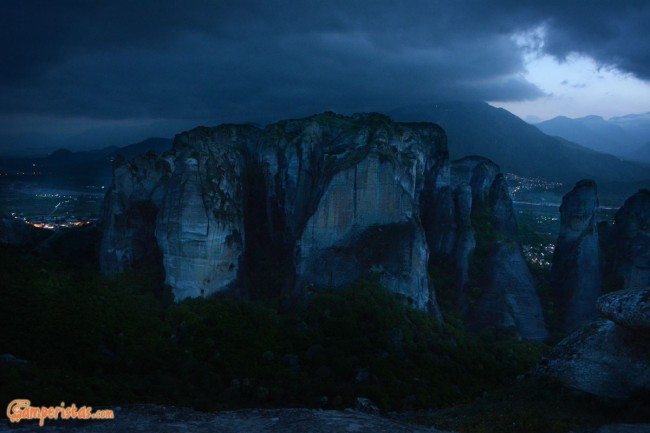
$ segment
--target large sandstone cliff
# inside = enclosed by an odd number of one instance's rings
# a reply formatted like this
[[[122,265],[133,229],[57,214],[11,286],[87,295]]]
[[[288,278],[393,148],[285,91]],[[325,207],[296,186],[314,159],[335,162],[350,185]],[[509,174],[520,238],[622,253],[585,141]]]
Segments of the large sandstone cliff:
[[[279,122],[262,130],[252,126],[225,125],[214,128],[199,128],[176,136],[172,151],[160,156],[149,155],[131,162],[121,161],[115,166],[115,178],[106,202],[106,228],[102,248],[102,269],[108,273],[132,268],[141,257],[159,250],[167,282],[173,289],[176,299],[207,295],[239,286],[257,273],[278,271],[268,267],[269,260],[262,253],[282,258],[279,262],[288,264],[283,280],[293,294],[302,294],[311,287],[340,287],[360,278],[376,275],[387,288],[406,297],[417,307],[438,313],[435,294],[427,275],[428,249],[420,219],[420,207],[423,196],[433,194],[438,173],[447,161],[445,133],[433,124],[398,124],[383,116],[375,114],[347,117],[326,113],[309,118]]]
[[[568,193],[564,196],[560,207],[561,221],[560,233],[555,248],[552,271],[553,282],[559,299],[563,320],[563,329],[567,332],[571,331],[581,324],[596,317],[596,300],[600,296],[602,283],[599,238],[597,223],[598,200],[595,182],[588,180],[582,180]]]
[[[470,329],[478,330],[490,327],[512,331],[525,339],[544,340],[548,337],[534,279],[528,268],[517,240],[517,222],[506,182],[498,166],[486,158],[472,156],[451,162],[448,181],[444,188],[438,188],[436,208],[424,222],[434,258],[452,270],[455,303]]]
[[[347,125],[328,146],[312,146],[313,134],[323,134],[313,130],[310,137],[303,137],[301,141],[312,155],[310,159],[314,162],[313,149],[318,147],[323,154],[325,185],[313,211],[306,219],[295,222],[301,229],[294,250],[298,287],[340,287],[360,278],[376,274],[382,284],[394,292],[405,295],[418,309],[430,308],[437,312],[435,294],[430,285],[427,272],[429,253],[420,219],[420,201],[423,194],[432,193],[424,188],[435,181],[430,178],[435,176],[446,158],[446,145],[443,132],[439,128],[429,124],[394,124],[384,117],[377,115],[360,123]],[[293,215],[287,215],[287,220],[291,221]]]
[[[178,136],[174,143],[174,169],[167,185],[167,190],[156,224],[156,238],[162,253],[165,272],[165,282],[173,288],[176,299],[208,295],[228,289],[235,284],[244,247],[244,161],[239,149],[245,142],[257,139],[257,132],[253,128],[226,125],[214,129],[198,128]]]
[[[554,270],[561,297],[564,302],[565,324],[578,328],[557,345],[553,351],[536,369],[537,374],[559,377],[564,383],[586,392],[605,397],[624,398],[637,393],[650,391],[650,303],[648,245],[648,218],[650,207],[650,192],[642,190],[628,199],[616,215],[614,227],[602,230],[605,239],[601,244],[607,251],[603,258],[599,249],[595,220],[597,204],[595,185],[590,181],[582,181],[563,199],[562,218],[562,230],[554,258]],[[624,288],[598,297],[600,289],[600,262],[618,281],[607,289],[617,286]],[[586,319],[595,319],[579,327],[575,326]],[[598,314],[605,317],[597,319]]]
[[[450,163],[443,129],[430,123],[397,123],[380,114],[360,114],[349,117],[325,113],[306,118],[278,122],[263,129],[248,125],[223,125],[213,128],[202,127],[177,135],[172,150],[162,155],[148,154],[132,161],[120,160],[115,163],[113,184],[107,194],[101,264],[105,273],[120,272],[151,261],[158,263],[177,300],[227,291],[299,299],[314,289],[341,287],[361,278],[377,278],[386,288],[405,297],[412,305],[440,317],[434,289],[428,274],[430,261],[452,268],[457,281],[457,302],[472,329],[488,327],[508,328],[528,339],[545,339],[546,333],[534,284],[516,241],[517,224],[505,181],[497,165],[482,157],[470,157]],[[480,275],[470,275],[471,270],[480,258]],[[477,285],[482,293],[469,295]]]

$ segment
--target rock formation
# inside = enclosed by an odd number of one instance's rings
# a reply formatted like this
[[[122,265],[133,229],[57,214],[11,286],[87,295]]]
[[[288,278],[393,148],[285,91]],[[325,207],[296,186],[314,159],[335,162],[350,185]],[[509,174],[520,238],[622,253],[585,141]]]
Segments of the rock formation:
[[[523,338],[543,341],[548,336],[534,280],[528,268],[517,240],[517,222],[506,182],[497,165],[485,158],[472,156],[451,162],[449,189],[440,189],[437,204],[438,208],[425,223],[434,259],[445,263],[453,269],[456,292],[456,303],[470,329],[478,330],[490,327],[514,331]]]
[[[48,237],[51,233],[48,231],[38,229],[26,223],[22,220],[14,217],[10,215],[0,214],[0,243],[19,245],[33,245]]]
[[[231,288],[237,280],[239,261],[244,249],[244,161],[239,148],[248,141],[257,137],[257,130],[246,126],[223,126],[216,128],[198,128],[175,137],[173,171],[166,185],[166,191],[156,223],[155,235],[162,254],[165,273],[165,282],[172,287],[177,301],[188,297],[205,296]]]
[[[137,157],[130,161],[122,157],[116,157],[113,163],[113,182],[105,198],[103,219],[105,227],[100,250],[100,264],[102,272],[111,274],[159,262],[160,254],[155,238],[156,219],[167,189],[167,185],[172,169],[169,162],[156,153],[149,153]]]
[[[143,433],[174,433],[178,432],[197,433],[241,433],[245,432],[266,433],[320,433],[343,432],[372,433],[445,433],[434,428],[405,423],[352,410],[276,409],[249,409],[216,413],[200,412],[190,409],[166,406],[144,405],[111,408],[114,412],[114,419],[82,423],[72,423],[68,420],[45,420],[45,429],[50,432],[105,433],[112,433],[118,431],[135,431]],[[23,432],[31,432],[38,431],[38,420],[23,420],[16,424],[12,424],[5,418],[0,425],[7,426],[8,431]]]
[[[448,161],[444,131],[432,124],[398,124],[379,114],[358,115],[347,117],[325,113],[305,119],[279,122],[262,130],[253,126],[224,125],[214,128],[199,128],[176,136],[172,151],[160,156],[147,155],[131,162],[121,161],[115,165],[115,178],[106,200],[106,228],[102,248],[102,269],[106,272],[120,271],[134,266],[141,257],[159,249],[164,267],[166,283],[172,286],[176,299],[210,294],[228,289],[241,282],[243,273],[252,274],[260,272],[260,251],[270,252],[289,264],[285,281],[300,295],[311,287],[339,287],[375,274],[388,289],[404,295],[418,307],[438,314],[435,293],[428,280],[427,265],[429,253],[420,219],[421,201],[435,193],[437,177]]]
[[[601,297],[598,302],[598,309],[607,319],[633,330],[641,331],[650,329],[650,289],[633,289],[620,291]]]
[[[437,266],[453,267],[458,285],[458,302],[472,328],[496,327],[511,329],[526,339],[544,339],[546,335],[539,300],[516,239],[517,225],[506,183],[497,165],[482,157],[470,157],[449,163],[444,130],[430,123],[396,123],[381,114],[360,114],[349,117],[325,113],[302,119],[282,121],[262,129],[248,125],[223,125],[213,128],[202,127],[177,135],[172,150],[162,155],[148,154],[131,161],[119,160],[115,163],[113,184],[107,194],[101,263],[104,273],[119,272],[156,259],[177,300],[232,290],[299,299],[314,289],[342,287],[362,278],[377,278],[386,288],[405,297],[412,305],[441,317],[428,272],[430,260]],[[480,293],[466,294],[480,285]]]
[[[563,329],[568,332],[574,329],[580,324],[597,317],[596,301],[601,292],[602,279],[599,240],[597,225],[598,200],[595,182],[588,180],[583,180],[578,182],[572,190],[564,196],[560,207],[561,221],[560,233],[555,248],[552,271],[553,282],[557,293],[563,317]]]
[[[603,397],[623,398],[640,391],[650,391],[650,288],[639,290],[625,290],[603,295],[598,301],[598,310],[607,318],[594,321],[581,328],[559,343],[553,351],[536,369],[537,374],[559,377],[563,382],[577,389]]]
[[[341,136],[329,146],[313,145],[315,135],[321,143],[323,135],[332,133],[321,126],[313,126],[309,136],[301,138],[301,145],[306,146],[307,160],[318,161],[313,155],[315,148],[324,153],[322,160],[326,168],[328,160],[331,168],[323,173],[327,181],[323,183],[317,175],[311,181],[325,186],[312,214],[305,220],[296,221],[295,225],[302,228],[294,253],[299,286],[340,287],[372,274],[377,273],[381,283],[392,291],[406,296],[416,307],[437,309],[433,292],[428,281],[427,268],[429,253],[420,219],[420,200],[430,176],[434,175],[446,156],[446,145],[443,131],[430,124],[404,125],[391,123],[386,117],[376,115],[372,120],[375,124],[369,127],[367,121],[362,122],[358,131]],[[288,214],[287,221],[291,222],[296,215]]]
[[[611,265],[609,269],[621,280],[623,289],[638,289],[650,286],[650,190],[642,189],[628,199],[615,216],[615,224],[611,231],[609,242],[615,247],[610,255]]]
[[[524,339],[542,341],[548,338],[541,305],[536,292],[536,285],[523,256],[519,245],[515,242],[506,240],[496,242],[486,264],[483,275],[483,289],[479,296],[470,305],[465,316],[469,328],[475,330],[491,327],[513,332]]]

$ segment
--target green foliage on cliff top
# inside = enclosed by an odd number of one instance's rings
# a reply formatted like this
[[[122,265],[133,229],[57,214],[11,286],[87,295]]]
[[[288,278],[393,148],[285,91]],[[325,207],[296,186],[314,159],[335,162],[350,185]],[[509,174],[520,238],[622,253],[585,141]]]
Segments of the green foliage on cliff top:
[[[516,341],[499,341],[490,335],[470,336],[455,322],[441,326],[425,313],[408,308],[403,301],[374,282],[361,282],[342,290],[317,293],[308,305],[296,311],[282,313],[272,306],[224,299],[194,299],[175,304],[154,298],[149,280],[133,273],[111,281],[91,271],[78,272],[62,264],[35,258],[15,248],[0,247],[0,269],[4,279],[0,295],[0,326],[3,331],[0,353],[10,353],[30,363],[0,366],[0,397],[7,402],[19,395],[39,404],[58,404],[62,401],[82,401],[86,404],[111,405],[133,402],[155,402],[213,409],[252,406],[303,406],[333,408],[350,407],[358,396],[368,397],[385,410],[447,406],[472,400],[480,393],[503,384],[535,365],[545,347]]]

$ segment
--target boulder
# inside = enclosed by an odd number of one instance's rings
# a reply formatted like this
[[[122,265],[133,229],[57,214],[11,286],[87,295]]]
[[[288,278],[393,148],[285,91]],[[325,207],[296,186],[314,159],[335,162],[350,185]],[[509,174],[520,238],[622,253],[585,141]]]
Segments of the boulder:
[[[650,390],[650,339],[640,338],[638,334],[607,320],[597,320],[582,327],[560,342],[549,356],[542,361],[537,370],[540,373],[560,378],[565,384],[582,391],[603,397],[614,398],[625,398],[636,392]]]
[[[548,357],[537,366],[537,373],[558,377],[568,385],[583,391],[603,397],[618,398],[626,398],[635,393],[650,391],[650,329],[648,329],[648,305],[649,289],[634,291],[630,290],[615,292],[602,296],[598,301],[599,310],[609,319],[600,319],[589,323],[576,331],[559,343]]]
[[[650,287],[645,289],[635,290],[632,289],[614,292],[600,297],[598,301],[598,310],[608,319],[619,325],[632,329],[650,332]]]

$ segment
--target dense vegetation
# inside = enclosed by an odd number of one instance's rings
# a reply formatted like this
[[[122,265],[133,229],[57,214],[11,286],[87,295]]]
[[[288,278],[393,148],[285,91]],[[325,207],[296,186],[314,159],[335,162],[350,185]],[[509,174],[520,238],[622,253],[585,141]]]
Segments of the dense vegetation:
[[[566,390],[558,383],[540,382],[525,374],[549,348],[543,345],[495,337],[490,331],[477,335],[466,333],[458,320],[448,313],[443,326],[426,314],[406,306],[404,301],[372,281],[362,281],[342,290],[319,292],[302,306],[286,312],[268,300],[263,303],[220,298],[191,299],[175,305],[169,293],[153,295],[157,276],[144,273],[124,274],[113,280],[101,276],[87,259],[80,271],[78,257],[73,264],[35,256],[19,248],[0,245],[0,273],[3,279],[0,296],[0,354],[11,354],[28,362],[0,363],[0,402],[24,397],[39,405],[56,405],[62,402],[106,406],[140,402],[171,404],[207,410],[247,407],[301,406],[337,409],[354,406],[355,397],[368,397],[385,412],[425,409],[417,412],[403,412],[398,418],[466,433],[561,432],[613,422],[647,421],[647,395],[628,401],[605,401]],[[434,269],[438,291],[445,292],[445,272]],[[443,305],[452,306],[451,296]]]
[[[40,404],[57,404],[61,401],[82,401],[86,404],[109,405],[140,401],[170,403],[208,409],[254,406],[303,406],[337,408],[352,407],[355,397],[367,396],[384,410],[439,407],[469,402],[485,391],[495,388],[531,368],[544,351],[544,346],[514,341],[499,341],[489,333],[468,336],[451,316],[443,326],[422,312],[407,307],[404,302],[373,281],[360,282],[343,290],[317,293],[306,306],[284,313],[273,305],[223,299],[191,299],[178,304],[154,297],[149,276],[129,273],[111,281],[91,270],[80,271],[62,263],[34,257],[15,248],[1,247],[0,264],[4,282],[0,294],[0,327],[3,331],[0,353],[10,353],[30,362],[0,367],[1,394],[6,401],[23,395]]]

